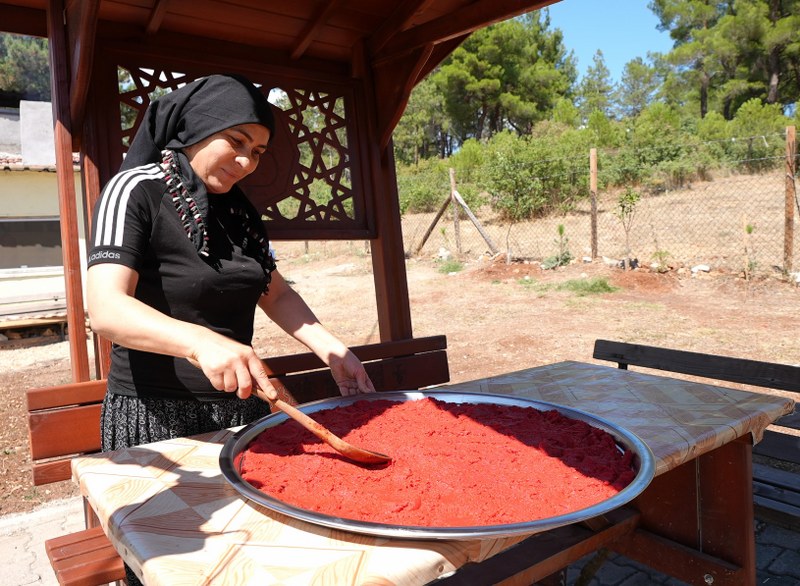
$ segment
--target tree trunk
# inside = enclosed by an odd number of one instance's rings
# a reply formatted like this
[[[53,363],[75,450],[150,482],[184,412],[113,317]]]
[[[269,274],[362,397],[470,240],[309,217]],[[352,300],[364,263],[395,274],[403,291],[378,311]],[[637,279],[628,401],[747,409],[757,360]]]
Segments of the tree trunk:
[[[709,77],[705,72],[701,72],[700,97],[700,117],[704,119],[708,111],[708,99]]]
[[[775,104],[778,100],[778,87],[780,79],[780,63],[779,52],[777,48],[771,50],[768,57],[769,83],[766,102],[769,104]]]

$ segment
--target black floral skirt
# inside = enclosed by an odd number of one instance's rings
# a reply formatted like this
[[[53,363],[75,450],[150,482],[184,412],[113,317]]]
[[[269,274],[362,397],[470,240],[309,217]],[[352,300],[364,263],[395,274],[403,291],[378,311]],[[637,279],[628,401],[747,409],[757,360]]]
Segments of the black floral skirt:
[[[101,415],[102,451],[111,451],[169,439],[194,435],[246,424],[270,414],[269,404],[253,395],[246,400],[232,399],[213,401],[176,400],[152,398],[143,398],[107,393],[102,406]]]

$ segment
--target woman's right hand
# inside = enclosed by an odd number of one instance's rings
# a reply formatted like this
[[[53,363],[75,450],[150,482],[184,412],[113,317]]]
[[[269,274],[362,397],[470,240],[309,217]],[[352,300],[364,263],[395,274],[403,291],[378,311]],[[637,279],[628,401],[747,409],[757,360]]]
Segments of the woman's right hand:
[[[262,389],[271,400],[277,399],[278,395],[270,381],[263,363],[252,348],[206,329],[207,334],[199,337],[197,342],[189,353],[188,360],[203,371],[215,389],[225,392],[236,392],[240,398],[247,399],[256,387]]]

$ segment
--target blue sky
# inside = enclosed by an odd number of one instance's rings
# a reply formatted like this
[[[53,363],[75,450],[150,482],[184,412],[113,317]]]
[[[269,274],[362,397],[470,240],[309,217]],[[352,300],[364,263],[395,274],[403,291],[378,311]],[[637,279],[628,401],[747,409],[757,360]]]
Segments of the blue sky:
[[[658,19],[648,7],[649,0],[563,0],[550,6],[551,28],[559,28],[564,34],[564,42],[568,50],[572,50],[578,62],[579,77],[583,76],[593,61],[593,56],[598,48],[602,51],[607,66],[615,82],[619,81],[625,64],[638,56],[646,59],[648,52],[668,52],[673,46],[668,34],[657,31]]]

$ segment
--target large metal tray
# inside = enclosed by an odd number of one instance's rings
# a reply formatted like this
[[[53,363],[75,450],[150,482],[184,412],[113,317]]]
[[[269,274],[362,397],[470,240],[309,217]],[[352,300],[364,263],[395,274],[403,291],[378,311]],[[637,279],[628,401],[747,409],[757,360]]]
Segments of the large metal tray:
[[[221,451],[219,462],[223,476],[241,495],[272,510],[303,521],[340,530],[391,538],[464,540],[532,534],[577,522],[607,513],[627,503],[641,493],[651,483],[655,470],[654,456],[648,446],[634,434],[611,422],[582,411],[551,403],[495,394],[439,391],[395,391],[326,399],[302,405],[299,409],[308,414],[365,400],[411,401],[427,398],[456,403],[511,405],[546,410],[555,409],[565,416],[583,421],[612,435],[621,449],[627,449],[634,453],[635,478],[627,487],[612,497],[589,507],[566,514],[527,522],[500,525],[453,527],[404,526],[360,521],[327,515],[290,505],[255,488],[242,478],[236,465],[237,457],[254,438],[266,430],[287,420],[287,416],[281,413],[272,414],[248,425],[229,438]]]

